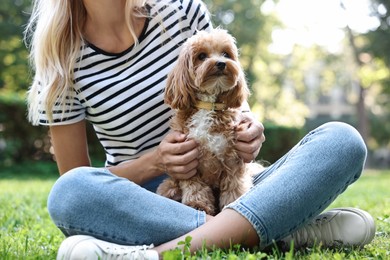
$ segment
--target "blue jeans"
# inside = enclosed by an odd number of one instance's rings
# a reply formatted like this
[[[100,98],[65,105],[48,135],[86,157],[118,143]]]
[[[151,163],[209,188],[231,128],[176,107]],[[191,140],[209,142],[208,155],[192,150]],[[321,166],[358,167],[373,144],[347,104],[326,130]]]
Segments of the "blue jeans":
[[[227,207],[237,211],[251,223],[257,232],[263,247],[286,236],[319,214],[340,194],[361,175],[366,156],[366,147],[361,137],[356,130],[347,124],[335,122],[325,124],[306,135],[295,147],[279,160],[254,178],[254,185],[252,189]],[[148,183],[150,191],[126,179],[115,176],[109,170],[101,168],[81,167],[72,170],[60,177],[54,185],[48,199],[48,210],[53,221],[66,236],[81,234],[90,235],[100,239],[116,243],[134,245],[154,243],[158,245],[178,237],[196,228],[205,223],[205,213],[158,195],[153,192],[163,177],[154,182]]]

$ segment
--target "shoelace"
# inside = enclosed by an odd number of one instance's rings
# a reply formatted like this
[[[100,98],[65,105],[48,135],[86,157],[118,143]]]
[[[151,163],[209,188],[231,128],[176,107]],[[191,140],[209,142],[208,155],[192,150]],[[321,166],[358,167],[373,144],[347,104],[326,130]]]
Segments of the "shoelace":
[[[325,215],[325,217],[318,219],[316,219],[314,223],[310,223],[303,228],[297,231],[291,235],[291,236],[297,244],[301,245],[315,243],[315,242],[319,243],[320,242],[327,243],[327,244],[335,242],[332,230],[332,228],[329,221],[327,217]]]

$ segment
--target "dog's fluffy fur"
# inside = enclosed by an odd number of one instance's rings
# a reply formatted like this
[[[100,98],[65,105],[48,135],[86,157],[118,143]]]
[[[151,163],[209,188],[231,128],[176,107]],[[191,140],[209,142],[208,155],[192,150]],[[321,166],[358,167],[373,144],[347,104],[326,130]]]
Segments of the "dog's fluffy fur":
[[[171,129],[188,134],[188,138],[196,140],[199,144],[200,154],[199,163],[196,176],[186,180],[166,179],[157,189],[156,193],[181,202],[189,206],[202,210],[211,215],[215,215],[225,206],[239,197],[251,187],[251,176],[246,170],[246,166],[234,147],[236,126],[241,112],[240,108],[247,98],[249,93],[244,74],[238,59],[238,52],[234,38],[224,29],[215,29],[211,32],[199,31],[196,35],[188,39],[182,49],[177,64],[168,76],[165,92],[165,101],[176,112],[171,122]],[[225,108],[219,110],[205,109],[198,106],[199,101],[203,101],[211,107],[216,104]]]

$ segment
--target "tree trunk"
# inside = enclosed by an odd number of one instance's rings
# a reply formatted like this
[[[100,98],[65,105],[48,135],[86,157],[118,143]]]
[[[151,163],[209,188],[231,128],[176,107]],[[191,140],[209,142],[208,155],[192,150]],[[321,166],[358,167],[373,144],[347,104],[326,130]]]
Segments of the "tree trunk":
[[[362,86],[360,78],[356,78],[356,82],[359,88],[359,97],[356,107],[357,105],[357,109],[358,123],[357,128],[366,144],[368,140],[370,133],[369,120],[367,112],[365,105],[365,98],[366,90],[367,89]],[[349,26],[346,26],[346,31],[352,51],[355,62],[358,68],[361,68],[363,65],[362,61],[359,58],[359,51],[355,43],[355,39],[351,30]]]

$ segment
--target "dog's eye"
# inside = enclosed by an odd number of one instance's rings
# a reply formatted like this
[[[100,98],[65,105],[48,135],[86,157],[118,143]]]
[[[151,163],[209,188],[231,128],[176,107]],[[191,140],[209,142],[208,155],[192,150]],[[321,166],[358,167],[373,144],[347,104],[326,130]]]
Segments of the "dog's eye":
[[[222,56],[226,58],[230,58],[230,55],[226,52],[222,52]]]
[[[205,53],[201,53],[198,55],[198,59],[202,61],[203,61],[207,58],[207,54]]]

